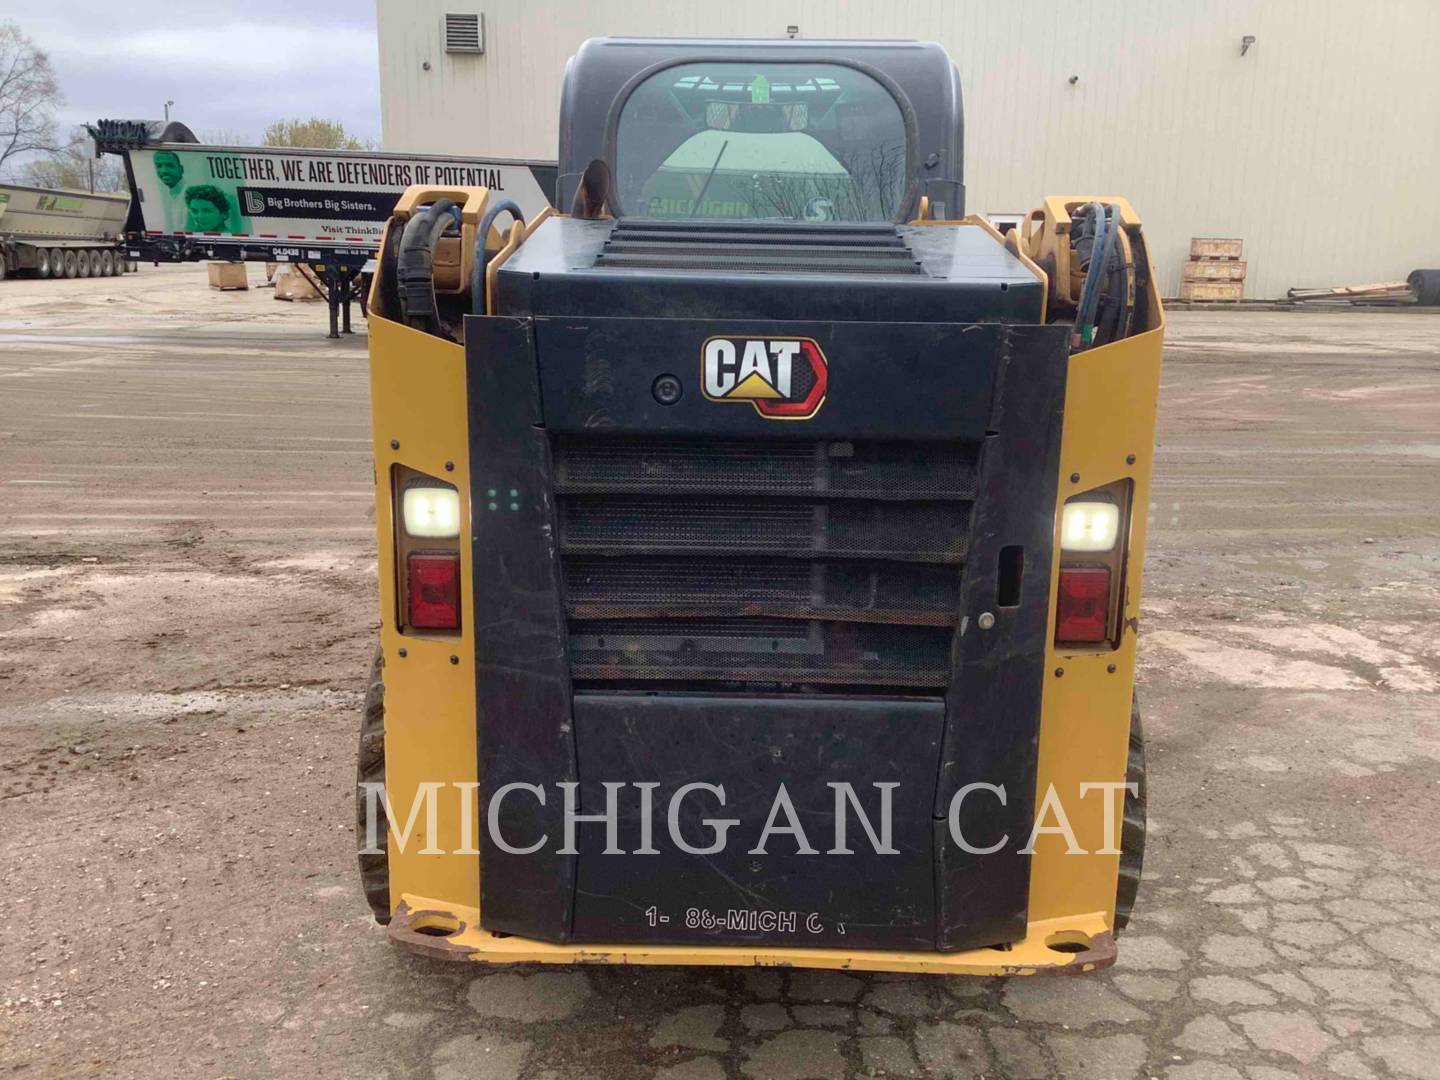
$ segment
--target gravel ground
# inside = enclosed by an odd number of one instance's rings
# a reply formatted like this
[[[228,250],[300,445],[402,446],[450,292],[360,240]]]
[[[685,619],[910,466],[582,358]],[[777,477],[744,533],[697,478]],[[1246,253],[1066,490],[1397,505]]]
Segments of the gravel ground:
[[[0,1070],[11,1076],[605,1078],[924,1076],[1234,1078],[1440,1076],[1440,740],[1437,558],[1440,554],[1440,318],[1422,313],[1178,311],[1170,323],[1139,687],[1151,746],[1152,837],[1141,901],[1115,968],[1090,978],[999,981],[798,972],[620,968],[476,971],[394,951],[366,915],[354,872],[350,796],[360,691],[376,625],[365,339],[325,340],[321,306],[273,303],[270,292],[213,293],[199,267],[147,269],[124,279],[0,283],[0,852],[7,912],[0,927]]]

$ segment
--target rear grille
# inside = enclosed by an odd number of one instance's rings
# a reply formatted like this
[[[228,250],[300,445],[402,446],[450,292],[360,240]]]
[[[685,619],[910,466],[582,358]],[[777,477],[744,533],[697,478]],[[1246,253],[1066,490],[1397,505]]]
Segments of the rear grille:
[[[606,436],[556,436],[551,444],[573,678],[589,686],[642,682],[937,689],[946,685],[976,474],[976,447],[953,443],[765,440]]]
[[[729,222],[713,225],[695,222],[620,219],[595,260],[595,267],[708,270],[719,268],[761,273],[782,272],[905,275],[923,274],[923,268],[893,225],[800,225],[769,222]]]
[[[948,443],[781,442],[735,439],[682,440],[671,438],[634,438],[604,441],[559,437],[555,463],[557,491],[567,494],[593,492],[789,495],[806,494],[902,500],[971,500],[974,495],[976,456],[971,446]]]
[[[922,688],[943,686],[948,678],[950,632],[913,627],[871,626],[857,623],[813,622],[809,624],[782,620],[700,620],[667,621],[666,633],[648,622],[638,633],[623,621],[607,621],[572,629],[571,656],[577,679],[624,680],[628,679],[866,685]]]
[[[654,497],[569,499],[561,503],[560,520],[564,547],[569,552],[617,556],[705,551],[721,554],[765,554],[783,557],[835,555],[912,561],[960,563],[963,559],[968,511],[962,506],[939,504],[894,504],[883,502],[732,500]]]
[[[958,575],[951,566],[899,566],[878,562],[730,559],[615,559],[577,557],[566,560],[565,582],[570,615],[580,619],[616,617],[704,617],[765,616],[941,626],[953,626],[958,598]]]

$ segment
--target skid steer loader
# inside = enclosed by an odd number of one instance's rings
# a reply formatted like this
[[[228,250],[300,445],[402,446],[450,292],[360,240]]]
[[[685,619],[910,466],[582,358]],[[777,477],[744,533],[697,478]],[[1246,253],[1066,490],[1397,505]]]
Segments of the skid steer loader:
[[[436,957],[484,962],[776,965],[979,974],[1086,972],[1109,964],[1136,897],[1144,842],[1144,749],[1132,689],[1163,321],[1138,215],[1122,197],[1050,196],[1007,234],[965,211],[960,76],[940,45],[912,42],[595,39],[570,59],[562,90],[557,207],[527,221],[497,189],[411,187],[389,218],[369,305],[382,629],[361,740],[357,812],[364,889],[393,942]]]

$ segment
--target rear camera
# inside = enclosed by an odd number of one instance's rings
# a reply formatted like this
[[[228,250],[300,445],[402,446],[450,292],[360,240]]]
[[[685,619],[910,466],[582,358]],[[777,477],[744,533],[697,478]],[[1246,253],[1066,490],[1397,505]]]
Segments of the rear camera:
[[[676,404],[683,395],[683,387],[678,377],[671,374],[665,374],[656,378],[652,387],[652,392],[655,399],[661,405],[668,406]]]

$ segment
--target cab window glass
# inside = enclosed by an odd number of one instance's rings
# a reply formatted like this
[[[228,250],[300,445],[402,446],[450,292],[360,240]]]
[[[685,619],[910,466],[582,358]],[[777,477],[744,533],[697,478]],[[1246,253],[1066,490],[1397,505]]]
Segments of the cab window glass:
[[[652,218],[761,219],[787,221],[887,221],[897,217],[906,192],[906,128],[901,110],[889,92],[869,75],[837,64],[692,63],[665,69],[645,81],[631,94],[621,113],[617,135],[616,170],[619,199],[626,215]]]

